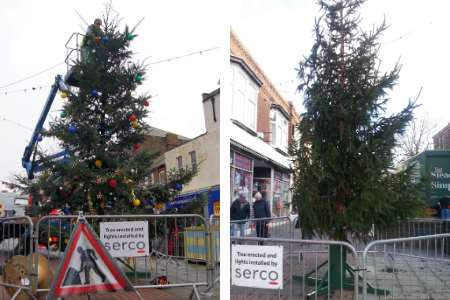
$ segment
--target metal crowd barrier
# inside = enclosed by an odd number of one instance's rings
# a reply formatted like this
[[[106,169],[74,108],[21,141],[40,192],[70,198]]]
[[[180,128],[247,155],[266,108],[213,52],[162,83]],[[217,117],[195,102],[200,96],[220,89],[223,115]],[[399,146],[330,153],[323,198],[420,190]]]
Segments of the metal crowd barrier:
[[[214,280],[213,273],[215,266],[210,226],[209,221],[200,215],[188,214],[172,214],[168,215],[84,215],[87,221],[99,236],[100,222],[116,222],[147,221],[149,229],[150,249],[149,257],[116,258],[123,270],[130,280],[134,287],[139,289],[152,288],[193,287],[193,295],[199,299],[200,295],[198,287],[205,286],[209,289],[213,288]],[[49,270],[55,270],[64,253],[70,234],[73,230],[78,216],[73,215],[69,216],[48,216],[41,218],[35,226],[35,247],[45,258]],[[53,274],[46,274],[45,279],[46,283],[44,288],[37,287],[36,292],[48,292]],[[34,261],[34,270],[39,278],[38,262]],[[42,244],[43,239],[48,242]]]
[[[363,270],[363,291],[364,299],[370,299],[368,295],[372,294],[379,299],[450,299],[450,256],[449,258],[450,233],[433,235],[373,241],[367,245],[362,254]]]
[[[359,270],[358,263],[358,257],[355,248],[350,244],[345,242],[322,240],[302,240],[271,238],[238,237],[231,237],[231,248],[234,245],[246,245],[283,246],[283,288],[275,290],[250,287],[245,287],[231,284],[230,296],[232,300],[263,299],[282,299],[286,300],[301,299],[358,299]],[[331,281],[329,269],[327,262],[330,248],[339,249],[339,262],[341,265],[346,263],[353,268],[354,273],[350,282],[341,278],[340,288],[334,290],[325,288],[326,284]],[[323,292],[321,296],[315,292],[320,290]],[[353,287],[348,291],[349,284]]]
[[[33,226],[32,220],[26,216],[17,216],[13,217],[0,218],[0,273],[1,277],[0,284],[0,299],[9,299],[13,300],[22,295],[25,294],[33,299],[37,299],[33,296],[32,283],[36,278],[31,270],[33,269],[32,260],[33,244],[32,240]]]
[[[289,216],[284,216],[280,217],[260,218],[247,219],[243,220],[235,220],[231,221],[231,236],[236,237],[258,237],[258,232],[260,237],[265,237],[260,233],[264,233],[265,230],[267,231],[269,237],[285,238],[294,238],[295,226],[296,222],[293,222]],[[243,235],[240,233],[243,232]],[[267,229],[263,229],[266,227]]]

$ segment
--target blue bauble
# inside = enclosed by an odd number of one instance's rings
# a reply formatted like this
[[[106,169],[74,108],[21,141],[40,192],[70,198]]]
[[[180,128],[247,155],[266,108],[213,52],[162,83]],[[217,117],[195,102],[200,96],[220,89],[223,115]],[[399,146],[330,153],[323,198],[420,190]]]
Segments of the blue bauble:
[[[99,92],[95,89],[91,90],[91,93],[90,93],[92,97],[98,97],[99,96]]]
[[[38,142],[41,142],[43,139],[42,135],[39,135],[37,139]]]
[[[107,36],[103,36],[101,40],[103,43],[107,43],[109,39],[108,38]]]
[[[182,184],[178,183],[175,184],[175,188],[177,191],[181,191],[183,187]]]
[[[77,130],[75,126],[71,125],[68,127],[68,132],[72,134],[75,133],[76,133]]]

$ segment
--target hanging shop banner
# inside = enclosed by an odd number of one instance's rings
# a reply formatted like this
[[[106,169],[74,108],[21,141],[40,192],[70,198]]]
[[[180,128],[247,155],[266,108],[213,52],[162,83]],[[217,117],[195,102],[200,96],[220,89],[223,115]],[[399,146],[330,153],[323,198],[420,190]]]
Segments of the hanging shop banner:
[[[283,246],[240,245],[232,245],[232,254],[231,267],[232,285],[239,286],[270,289],[283,289]]]
[[[109,252],[112,257],[136,257],[149,256],[149,244],[148,225],[148,221],[133,221],[129,222],[104,222],[100,223],[100,239],[105,247]]]
[[[135,291],[128,279],[115,262],[86,221],[77,223],[72,234],[62,261],[61,261],[47,299],[51,299],[89,293],[106,292],[112,292],[122,290]]]

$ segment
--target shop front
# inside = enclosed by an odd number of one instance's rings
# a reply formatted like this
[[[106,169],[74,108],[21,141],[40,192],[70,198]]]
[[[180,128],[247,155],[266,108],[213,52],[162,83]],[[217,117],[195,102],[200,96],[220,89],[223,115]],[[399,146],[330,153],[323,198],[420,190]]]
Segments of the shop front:
[[[244,195],[249,203],[252,203],[252,193],[253,171],[253,159],[236,151],[231,151],[231,158],[230,156],[231,167],[230,174],[231,202],[238,198],[240,194],[244,194]]]

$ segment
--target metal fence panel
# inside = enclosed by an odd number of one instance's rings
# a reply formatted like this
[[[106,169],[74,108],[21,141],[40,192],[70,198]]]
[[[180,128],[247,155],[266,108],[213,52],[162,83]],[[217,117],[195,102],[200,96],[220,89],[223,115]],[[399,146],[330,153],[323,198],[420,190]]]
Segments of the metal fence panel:
[[[231,221],[231,236],[236,237],[264,237],[265,232],[267,237],[284,238],[294,238],[295,232],[295,226],[296,222],[293,222],[289,216],[284,216],[280,217],[262,218],[257,218],[241,220],[237,220]]]
[[[195,289],[199,286],[213,286],[214,255],[212,250],[214,241],[211,237],[210,225],[206,219],[199,215],[170,215],[86,215],[85,218],[99,236],[100,222],[117,222],[148,221],[150,248],[150,255],[144,257],[116,258],[119,265],[136,288],[175,287],[191,286]],[[35,247],[46,258],[49,269],[55,269],[63,255],[65,248],[78,216],[47,216],[40,219],[35,228]],[[38,292],[46,292],[49,288],[39,288]],[[52,277],[48,276],[46,280],[51,283]]]
[[[450,233],[445,234],[439,234],[373,241],[367,245],[363,252],[362,259],[364,274],[363,272],[364,299],[409,299],[450,299]],[[428,227],[420,229],[424,230]]]
[[[320,240],[303,240],[247,237],[241,238],[231,237],[231,248],[233,244],[252,245],[257,245],[259,244],[277,246],[282,244],[284,249],[283,258],[283,289],[279,290],[274,290],[246,287],[231,285],[231,299],[237,300],[244,299],[284,299],[288,300],[293,299],[350,299],[358,299],[358,291],[357,287],[359,278],[358,273],[359,268],[357,266],[358,262],[356,250],[350,244],[343,242]],[[329,254],[329,249],[336,246],[340,251],[340,264],[348,263],[356,271],[350,282],[344,282],[344,277],[340,283],[340,287],[347,286],[349,289],[342,288],[334,291],[326,290],[325,295],[321,296],[314,293],[314,291],[320,289],[324,290],[321,284],[330,283],[329,266],[327,262]]]
[[[32,284],[36,279],[31,271],[33,269],[32,260],[33,244],[32,240],[33,226],[32,220],[26,216],[0,218],[0,272],[2,280],[0,282],[0,299],[14,299],[19,296],[23,297],[25,293],[31,296],[33,286]]]

